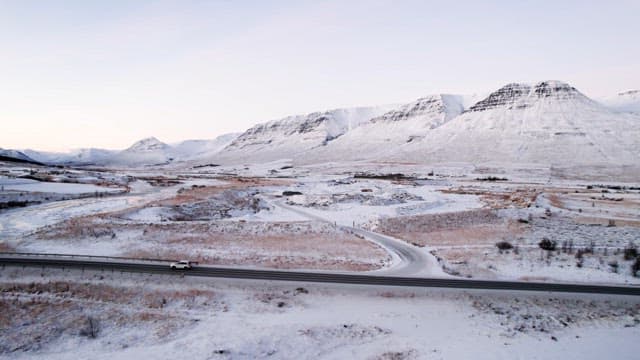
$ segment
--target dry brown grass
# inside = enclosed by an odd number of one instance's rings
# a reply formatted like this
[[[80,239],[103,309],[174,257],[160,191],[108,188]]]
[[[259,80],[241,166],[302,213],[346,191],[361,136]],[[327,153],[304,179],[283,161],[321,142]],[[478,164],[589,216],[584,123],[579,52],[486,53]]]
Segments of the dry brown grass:
[[[122,237],[127,237],[129,245],[117,255],[138,258],[192,259],[207,264],[260,266],[278,268],[299,268],[345,270],[371,270],[379,268],[388,260],[388,254],[381,248],[361,238],[326,224],[321,225],[308,222],[277,222],[267,223],[219,221],[174,221],[149,224],[127,220],[123,215],[132,212],[131,208],[125,210],[97,215],[77,217],[39,230],[33,237],[39,240],[61,241],[70,242],[89,239],[104,242],[114,241],[120,243]],[[280,186],[289,184],[290,180],[254,178],[228,178],[223,185],[185,188],[174,197],[149,204],[159,206],[174,206],[196,203],[216,196],[231,189],[243,189],[264,186]]]
[[[576,216],[576,222],[583,224],[594,224],[607,225],[610,218],[615,220],[617,226],[631,226],[636,227],[640,226],[640,198],[637,194],[613,193],[604,193],[597,191],[561,191],[553,190],[546,194],[546,198],[548,199],[552,206],[562,209],[572,211]]]
[[[403,233],[401,237],[421,246],[430,246],[434,247],[443,246],[485,245],[490,246],[503,239],[514,237],[523,232],[524,230],[522,226],[514,222],[494,225],[477,225],[469,226],[457,229],[445,230],[439,230],[427,233]]]
[[[166,290],[155,288],[115,286],[98,283],[78,283],[63,281],[47,281],[49,282],[13,283],[0,283],[0,354],[31,350],[40,350],[64,335],[73,336],[82,336],[89,315],[98,322],[100,331],[108,332],[125,326],[129,329],[138,328],[142,337],[148,337],[161,341],[172,335],[190,320],[173,311],[166,311],[162,309],[166,304],[178,303],[187,308],[193,305],[194,299],[202,299],[198,305],[216,311],[224,311],[216,293],[206,290]]]
[[[486,203],[488,208],[495,209],[501,209],[510,207],[525,208],[534,204],[537,197],[543,192],[539,189],[526,187],[511,190],[495,191],[490,191],[485,189],[473,187],[463,187],[441,190],[444,193],[454,194],[475,195],[480,197],[482,201]]]
[[[402,239],[419,246],[427,246],[436,247],[443,246],[492,245],[497,241],[514,237],[524,232],[526,228],[523,224],[517,222],[499,218],[492,210],[486,209],[427,215],[419,215],[384,219],[379,222],[378,230],[387,235]]]
[[[372,243],[330,225],[310,222],[275,222],[271,223],[218,221],[214,222],[172,222],[148,224],[121,222],[108,223],[101,217],[84,217],[70,220],[47,228],[35,235],[39,239],[54,241],[60,239],[67,241],[73,239],[96,238],[96,241],[118,241],[119,236],[134,236],[128,247],[123,249],[119,255],[138,258],[191,259],[207,264],[230,265],[244,265],[280,268],[299,268],[353,270],[370,270],[380,268],[388,258],[387,253],[381,248]]]
[[[564,203],[562,202],[557,194],[549,194],[547,197],[551,205],[557,208],[565,208]]]
[[[301,269],[324,270],[361,271],[368,271],[381,268],[384,264],[381,259],[378,263],[374,261],[344,258],[339,259],[320,256],[299,256],[248,254],[222,254],[219,256],[208,256],[199,252],[179,251],[164,251],[159,252],[143,251],[137,251],[125,254],[128,256],[139,256],[142,258],[150,256],[157,256],[176,259],[181,258],[196,259],[201,263],[212,265],[239,266],[252,266],[277,269]]]
[[[253,178],[224,178],[225,184],[212,186],[186,188],[174,197],[158,201],[151,204],[152,205],[167,206],[173,206],[186,204],[200,201],[208,199],[220,194],[221,193],[226,190],[239,190],[253,187],[274,186],[279,186],[291,184],[291,180],[277,179]]]
[[[584,216],[580,216],[575,218],[575,222],[579,224],[585,224],[590,225],[597,224],[603,226],[608,226],[608,218]],[[640,227],[640,220],[626,220],[616,219],[615,222],[616,226],[621,226]]]
[[[141,305],[147,308],[161,308],[164,303],[197,297],[204,297],[213,302],[218,296],[214,291],[193,289],[180,291],[172,290],[146,289],[142,286],[137,288],[113,286],[104,284],[86,283],[81,283],[62,281],[50,281],[48,282],[14,283],[0,283],[0,293],[6,294],[10,293],[17,294],[22,294],[39,295],[46,294],[63,299],[68,298],[79,300],[126,305],[131,304]]]

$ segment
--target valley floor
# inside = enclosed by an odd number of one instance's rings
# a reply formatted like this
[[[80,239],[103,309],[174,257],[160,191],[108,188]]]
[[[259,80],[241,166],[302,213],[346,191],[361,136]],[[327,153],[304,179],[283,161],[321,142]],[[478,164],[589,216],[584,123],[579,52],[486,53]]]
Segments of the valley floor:
[[[132,170],[28,168],[0,165],[0,251],[95,255],[174,260],[187,259],[210,265],[371,273],[392,275],[640,285],[637,245],[640,241],[640,188],[638,183],[604,181],[592,173],[578,178],[544,167],[517,169],[447,165],[427,168],[413,164],[331,164],[300,166],[281,162],[251,166]],[[7,266],[0,270],[0,356],[15,358],[129,358],[155,354],[160,358],[321,358],[407,359],[414,358],[487,358],[603,358],[616,349],[616,358],[635,358],[638,350],[639,299],[619,297],[381,288],[197,279],[155,275],[79,273],[73,271],[16,269]]]

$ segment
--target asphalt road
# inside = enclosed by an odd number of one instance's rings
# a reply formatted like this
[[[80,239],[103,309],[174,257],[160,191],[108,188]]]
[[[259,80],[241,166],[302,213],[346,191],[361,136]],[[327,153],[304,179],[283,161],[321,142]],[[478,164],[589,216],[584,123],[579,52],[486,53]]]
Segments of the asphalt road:
[[[387,275],[410,276],[417,276],[432,275],[440,277],[447,277],[448,275],[444,273],[437,263],[436,259],[420,249],[405,242],[388,236],[363,229],[349,226],[339,225],[340,227],[362,236],[376,243],[398,259],[394,266],[380,270],[376,270],[376,273]],[[273,201],[272,204],[312,220],[333,224],[333,222],[324,218],[292,206],[286,205],[279,201]]]
[[[191,270],[178,271],[169,269],[169,263],[127,260],[107,260],[75,258],[52,257],[45,255],[33,256],[11,255],[5,254],[0,257],[0,264],[3,268],[7,266],[51,267],[162,274],[170,274],[188,276],[229,278],[261,280],[289,281],[303,283],[329,283],[383,286],[426,287],[466,289],[478,289],[516,291],[530,291],[576,293],[611,294],[640,296],[640,286],[610,286],[579,284],[473,280],[468,279],[434,278],[424,278],[351,274],[249,269],[197,266]]]

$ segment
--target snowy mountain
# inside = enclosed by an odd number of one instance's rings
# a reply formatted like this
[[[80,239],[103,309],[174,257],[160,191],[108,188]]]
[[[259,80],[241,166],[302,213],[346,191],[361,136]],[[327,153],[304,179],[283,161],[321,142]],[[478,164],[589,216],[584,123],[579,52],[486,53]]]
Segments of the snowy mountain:
[[[19,162],[36,163],[40,162],[30,157],[24,153],[20,151],[8,149],[4,149],[0,148],[0,160],[15,161]]]
[[[141,140],[135,143],[128,148],[119,152],[108,158],[104,161],[107,165],[124,166],[157,165],[168,163],[173,160],[169,154],[171,147],[167,144],[160,141],[154,137],[150,137]]]
[[[231,133],[222,135],[212,140],[188,140],[172,145],[169,154],[174,160],[186,161],[187,160],[195,160],[212,156],[216,154],[232,143],[242,133]]]
[[[85,165],[98,164],[103,163],[110,157],[114,155],[117,151],[92,148],[85,148],[79,149],[66,153],[50,152],[45,152],[28,149],[23,151],[24,153],[40,162],[50,164],[64,164]]]
[[[426,134],[453,119],[464,111],[464,97],[457,95],[440,95],[428,96],[398,107],[368,121],[353,129],[324,148],[315,150],[308,153],[300,154],[302,162],[333,161],[338,153],[342,159],[359,160],[373,159],[394,150],[401,146],[424,138]]]
[[[640,118],[634,115],[618,113],[590,99],[568,84],[557,81],[544,81],[534,85],[524,84],[508,84],[472,106],[468,110],[429,133],[419,141],[401,147],[388,158],[427,162],[465,162],[476,163],[491,162],[559,164],[637,164],[640,154]]]
[[[609,107],[617,111],[622,112],[628,112],[638,114],[640,114],[640,90],[630,90],[628,91],[620,92],[615,96],[606,98],[601,100],[600,102]]]
[[[149,137],[138,141],[122,152],[137,153],[149,153],[159,151],[163,152],[170,148],[170,146],[160,141],[154,137]]]
[[[183,163],[188,167],[193,163],[256,163],[287,159],[302,164],[348,160],[393,161],[424,163],[455,162],[566,165],[596,164],[637,165],[640,158],[640,91],[627,91],[605,101],[595,102],[570,85],[559,81],[545,81],[535,84],[508,84],[484,97],[439,94],[427,96],[403,105],[338,109],[288,117],[259,124],[240,134],[227,134],[212,140],[188,140],[170,146],[153,137],[141,140],[122,151],[85,149],[66,154],[52,154],[27,151],[25,156],[48,163],[89,164],[111,166],[139,166]]]
[[[120,151],[91,148],[74,150],[68,153],[43,152],[32,150],[24,150],[28,156],[40,162],[50,164],[79,165],[118,166],[139,166],[165,164],[175,162],[192,160],[212,156],[221,150],[235,139],[240,134],[235,133],[231,134],[225,134],[211,140],[188,140],[172,145],[164,143],[153,137],[143,139],[135,143],[128,148]]]
[[[287,158],[303,164],[348,160],[407,161],[421,163],[450,162],[484,163],[491,162],[573,165],[580,164],[637,164],[640,154],[640,116],[607,107],[589,98],[570,85],[559,81],[545,81],[535,84],[508,84],[478,101],[459,95],[431,95],[373,116],[371,111],[337,110],[287,118],[262,124],[249,129],[215,157],[213,161],[230,162],[263,162]],[[637,92],[620,94],[624,99],[636,99]],[[344,119],[358,119],[350,122]]]
[[[305,115],[297,115],[257,125],[248,130],[237,138],[228,146],[215,156],[216,161],[224,161],[228,162],[241,161],[259,162],[285,158],[292,158],[303,152],[309,151],[313,149],[326,146],[366,121],[383,114],[394,107],[393,106],[363,107],[331,110],[324,112],[316,112]]]

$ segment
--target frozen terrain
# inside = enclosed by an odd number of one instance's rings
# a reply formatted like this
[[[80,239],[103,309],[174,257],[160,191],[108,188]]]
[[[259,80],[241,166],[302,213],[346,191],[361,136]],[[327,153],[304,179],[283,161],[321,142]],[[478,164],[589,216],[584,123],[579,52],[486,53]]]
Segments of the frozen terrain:
[[[640,195],[636,183],[603,184],[558,178],[549,169],[533,168],[502,172],[497,168],[436,167],[429,168],[410,166],[337,164],[327,167],[293,167],[281,162],[233,169],[228,167],[199,168],[168,175],[156,171],[130,172],[126,175],[100,173],[100,177],[116,183],[128,178],[128,193],[66,200],[47,193],[50,198],[47,203],[6,210],[0,213],[0,230],[4,248],[18,251],[162,258],[188,258],[211,264],[256,267],[345,271],[374,271],[391,275],[418,276],[455,276],[485,279],[532,280],[607,283],[639,283],[633,273],[634,257],[625,257],[625,251],[640,244]],[[543,238],[555,242],[556,250],[548,252],[538,247]],[[94,182],[89,174],[73,173],[60,176]],[[5,178],[6,187],[34,180]],[[95,186],[86,184],[51,183],[62,187]],[[508,242],[514,248],[503,251],[495,244]],[[229,171],[245,174],[229,176]]]
[[[432,95],[401,105],[333,110],[289,117],[257,125],[243,133],[168,145],[150,136],[121,151],[85,149],[64,155],[2,149],[0,163],[0,251],[91,255],[172,260],[189,259],[205,265],[353,273],[393,276],[457,278],[640,286],[640,117],[635,107],[637,92],[620,93],[614,100],[595,102],[570,85],[555,80],[531,84],[509,84],[486,96]],[[626,297],[412,289],[195,279],[191,277],[5,267],[0,268],[0,358],[177,358],[268,358],[462,359],[470,357],[493,359],[609,358],[634,359],[638,353],[639,300]],[[30,159],[58,165],[30,164]]]
[[[387,359],[467,359],[472,352],[477,359],[548,359],[567,358],[598,359],[610,357],[614,347],[616,359],[635,359],[640,347],[635,339],[640,335],[639,302],[634,298],[608,298],[594,295],[512,294],[482,291],[459,292],[433,289],[382,288],[245,281],[185,279],[176,276],[30,269],[6,267],[0,271],[0,300],[3,310],[0,320],[0,359],[113,359],[186,357],[196,359],[239,358],[333,359],[339,358]]]

